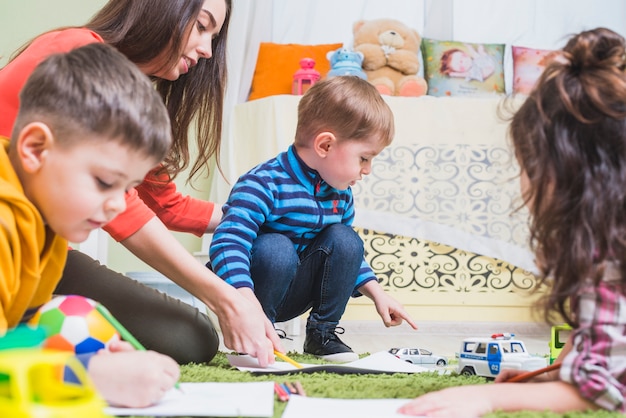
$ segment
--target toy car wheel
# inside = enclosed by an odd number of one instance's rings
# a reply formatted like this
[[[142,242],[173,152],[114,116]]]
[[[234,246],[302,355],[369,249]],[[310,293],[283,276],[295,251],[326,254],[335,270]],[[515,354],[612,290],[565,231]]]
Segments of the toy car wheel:
[[[472,376],[476,374],[475,370],[471,367],[469,366],[467,366],[463,368],[460,374],[464,376]]]
[[[439,359],[436,364],[438,366],[445,366],[447,364],[446,360],[442,359]]]

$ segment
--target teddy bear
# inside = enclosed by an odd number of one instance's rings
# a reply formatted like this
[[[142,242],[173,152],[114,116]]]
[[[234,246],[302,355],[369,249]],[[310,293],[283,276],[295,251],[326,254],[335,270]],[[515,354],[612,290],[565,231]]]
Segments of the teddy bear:
[[[343,47],[336,50],[327,52],[327,59],[329,60],[331,68],[327,75],[327,78],[346,75],[354,75],[366,80],[368,79],[362,68],[363,54],[359,52]]]
[[[397,20],[384,18],[371,20],[359,20],[353,24],[353,47],[355,51],[362,53],[364,58],[362,66],[367,76],[367,80],[376,87],[381,94],[399,96],[419,97],[427,93],[427,83],[423,77],[418,76],[420,65],[418,56],[420,48],[421,38],[417,31]]]

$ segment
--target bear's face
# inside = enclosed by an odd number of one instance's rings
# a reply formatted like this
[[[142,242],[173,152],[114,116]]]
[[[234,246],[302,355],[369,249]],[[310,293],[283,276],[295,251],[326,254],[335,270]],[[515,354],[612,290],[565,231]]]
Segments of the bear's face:
[[[354,45],[372,44],[379,45],[384,48],[401,49],[411,51],[418,52],[421,39],[418,33],[401,22],[394,19],[374,19],[376,20],[364,21],[364,20],[356,22],[353,27]]]
[[[383,46],[391,47],[394,48],[399,49],[403,48],[405,44],[405,40],[399,32],[395,30],[388,30],[381,33],[378,37],[379,43]]]
[[[330,51],[327,55],[331,65],[331,69],[337,66],[354,66],[360,68],[363,61],[363,54],[359,52],[350,50],[346,48],[341,48],[335,51]]]

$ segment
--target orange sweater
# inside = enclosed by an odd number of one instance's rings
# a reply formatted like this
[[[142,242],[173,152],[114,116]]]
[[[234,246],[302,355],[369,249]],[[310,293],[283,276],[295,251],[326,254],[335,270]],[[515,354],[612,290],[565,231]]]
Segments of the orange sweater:
[[[16,327],[24,318],[34,314],[39,307],[50,299],[55,288],[62,275],[67,255],[67,241],[46,228],[43,219],[37,209],[25,196],[20,182],[7,155],[9,140],[0,136],[0,334],[8,328]]]

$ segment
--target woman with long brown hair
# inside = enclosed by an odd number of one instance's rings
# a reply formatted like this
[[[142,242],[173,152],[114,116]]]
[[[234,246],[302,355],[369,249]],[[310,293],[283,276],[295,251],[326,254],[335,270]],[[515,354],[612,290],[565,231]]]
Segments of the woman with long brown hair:
[[[160,165],[150,172],[143,184],[127,193],[127,209],[105,228],[113,237],[146,263],[184,288],[205,303],[217,316],[226,346],[237,352],[245,352],[257,357],[262,365],[273,362],[273,348],[281,350],[280,343],[271,323],[266,319],[260,307],[253,304],[196,260],[167,230],[190,232],[199,236],[213,230],[222,215],[213,203],[181,195],[172,180],[183,170],[190,167],[190,178],[205,169],[209,160],[219,152],[226,73],[226,41],[232,8],[232,0],[111,0],[83,27],[63,28],[42,34],[27,45],[0,71],[0,135],[9,136],[18,107],[18,93],[33,68],[49,54],[67,51],[89,43],[102,42],[113,45],[152,79],[169,112],[174,143],[168,155]],[[56,290],[60,294],[80,294],[101,302],[147,348],[169,355],[181,363],[210,361],[218,350],[219,336],[207,315],[184,303],[151,289],[107,268],[79,251],[70,250],[63,277]],[[190,129],[194,124],[198,156],[192,163],[189,150]]]

